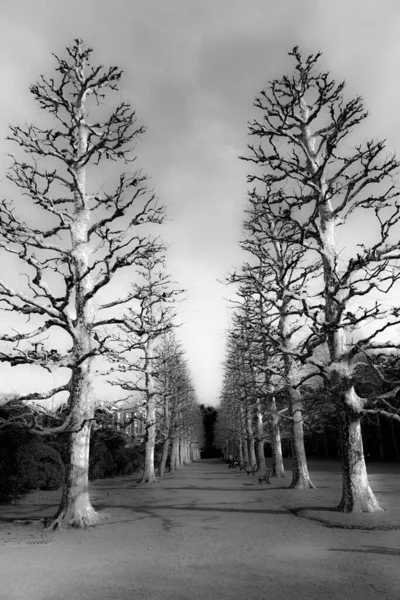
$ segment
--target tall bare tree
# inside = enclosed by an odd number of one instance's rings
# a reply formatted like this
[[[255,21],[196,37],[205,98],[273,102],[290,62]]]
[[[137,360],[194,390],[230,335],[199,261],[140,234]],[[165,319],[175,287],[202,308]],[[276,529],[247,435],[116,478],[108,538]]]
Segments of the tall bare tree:
[[[360,96],[348,101],[344,97],[344,83],[334,81],[327,72],[317,72],[316,67],[321,54],[304,57],[296,46],[290,54],[294,62],[294,73],[272,81],[255,100],[255,106],[261,116],[250,123],[249,133],[258,141],[248,146],[248,155],[244,158],[261,168],[248,179],[259,188],[266,187],[276,192],[270,199],[271,210],[280,211],[298,231],[301,245],[318,256],[322,262],[323,276],[320,286],[320,301],[303,300],[304,313],[312,320],[312,335],[307,337],[307,352],[327,344],[329,360],[319,360],[315,355],[309,362],[319,370],[336,404],[341,436],[343,491],[339,511],[381,511],[380,506],[369,485],[364,458],[360,423],[368,401],[355,392],[355,377],[352,357],[355,351],[366,351],[376,346],[390,348],[394,343],[383,340],[382,334],[398,321],[398,309],[379,301],[394,287],[400,276],[398,268],[390,269],[390,263],[397,256],[398,244],[392,232],[399,221],[400,209],[394,177],[400,164],[396,157],[385,152],[385,144],[380,141],[368,141],[349,150],[354,130],[368,117]],[[337,240],[336,229],[340,224],[350,236],[351,227],[363,220],[372,231],[373,242],[357,239],[360,243],[353,247],[351,256],[344,254]]]
[[[259,298],[253,313],[254,327],[260,332],[265,356],[268,348],[274,359],[265,362],[263,366],[270,382],[273,376],[285,391],[290,413],[284,417],[290,419],[293,472],[291,487],[304,489],[314,487],[309,476],[304,445],[304,415],[301,396],[299,389],[302,381],[300,359],[304,360],[298,349],[298,339],[307,324],[307,317],[302,309],[301,299],[309,295],[310,283],[318,272],[320,267],[320,262],[307,261],[307,251],[299,242],[298,228],[287,219],[287,205],[284,201],[281,193],[278,194],[281,211],[277,213],[270,209],[273,202],[273,192],[267,189],[264,195],[259,195],[254,188],[249,195],[250,206],[247,212],[248,217],[244,225],[246,238],[242,243],[242,248],[250,255],[251,261],[245,264],[241,278]],[[277,411],[272,411],[272,422],[278,417]],[[274,390],[270,385],[273,396]]]
[[[40,367],[50,373],[66,367],[71,372],[68,381],[45,391],[36,391],[20,396],[22,400],[47,400],[63,391],[68,398],[67,419],[55,428],[41,427],[38,421],[33,425],[39,433],[68,431],[69,447],[64,487],[60,506],[49,526],[55,528],[63,523],[78,527],[92,525],[100,519],[90,503],[88,484],[89,441],[95,406],[93,394],[93,361],[108,351],[109,336],[106,330],[134,294],[121,292],[115,276],[124,269],[133,267],[154,253],[158,245],[151,238],[145,224],[160,224],[163,220],[163,208],[158,205],[153,193],[148,190],[145,176],[139,172],[121,173],[115,188],[107,190],[99,181],[108,163],[125,165],[134,162],[134,145],[144,132],[144,127],[137,124],[135,113],[127,102],[121,102],[109,114],[103,101],[117,90],[123,72],[116,66],[105,68],[91,64],[92,49],[84,46],[80,39],[67,49],[66,59],[55,56],[57,65],[55,77],[43,77],[29,89],[39,107],[50,116],[51,128],[34,125],[11,126],[10,140],[25,154],[23,159],[13,156],[8,179],[16,185],[20,194],[14,203],[4,199],[0,205],[0,247],[20,271],[21,277],[10,282],[6,273],[0,282],[1,309],[17,319],[16,331],[2,334],[0,360],[14,366],[24,365]],[[69,338],[68,347],[65,352],[59,331]]]

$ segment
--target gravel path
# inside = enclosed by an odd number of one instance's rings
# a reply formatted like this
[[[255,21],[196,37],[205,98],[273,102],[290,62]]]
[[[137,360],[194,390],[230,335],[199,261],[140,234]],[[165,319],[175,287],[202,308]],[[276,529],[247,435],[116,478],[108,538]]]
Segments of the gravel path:
[[[400,531],[368,531],[325,527],[311,520],[295,516],[292,511],[293,505],[319,505],[324,491],[299,492],[283,489],[289,481],[272,479],[272,486],[258,486],[256,478],[228,469],[226,465],[215,459],[195,463],[153,485],[139,486],[129,477],[95,482],[91,488],[95,506],[109,513],[109,518],[97,527],[82,531],[68,530],[60,534],[43,534],[38,523],[17,524],[6,521],[15,518],[25,520],[50,515],[58,499],[56,493],[34,494],[18,506],[0,508],[0,600],[131,600],[143,598],[154,600],[285,600],[398,600],[400,596]]]

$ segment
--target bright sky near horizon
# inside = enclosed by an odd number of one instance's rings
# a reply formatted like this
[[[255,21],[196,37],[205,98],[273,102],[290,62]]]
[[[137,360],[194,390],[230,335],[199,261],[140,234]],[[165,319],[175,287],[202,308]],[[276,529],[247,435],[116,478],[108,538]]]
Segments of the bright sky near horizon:
[[[60,56],[77,36],[95,49],[94,61],[106,64],[117,64],[125,70],[119,97],[131,101],[139,120],[149,128],[137,149],[138,163],[151,178],[151,184],[167,208],[169,220],[161,234],[170,247],[168,258],[170,273],[187,291],[188,300],[180,309],[181,327],[178,334],[187,352],[199,402],[217,406],[221,385],[225,338],[229,317],[229,310],[225,298],[230,293],[218,280],[241,261],[238,245],[246,195],[246,165],[237,157],[245,153],[247,121],[252,115],[252,103],[255,96],[270,80],[290,70],[291,62],[286,53],[298,44],[305,52],[324,51],[322,63],[335,78],[348,80],[348,94],[364,96],[370,116],[358,135],[386,139],[389,147],[400,152],[399,76],[400,60],[400,3],[396,0],[338,0],[331,2],[318,0],[123,0],[3,0],[1,8],[0,43],[2,90],[0,97],[0,181],[9,162],[5,154],[13,149],[4,141],[9,123],[35,122],[38,110],[27,88],[43,73],[50,76],[54,68],[53,52]],[[8,391],[17,389],[15,372],[1,367],[2,380]],[[5,264],[0,261],[0,276]]]

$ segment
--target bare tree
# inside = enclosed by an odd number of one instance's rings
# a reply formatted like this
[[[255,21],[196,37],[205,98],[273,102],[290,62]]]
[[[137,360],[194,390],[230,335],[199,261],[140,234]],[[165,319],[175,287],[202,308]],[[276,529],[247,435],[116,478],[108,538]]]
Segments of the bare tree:
[[[265,371],[272,395],[271,403],[275,401],[274,389],[271,383],[273,377],[284,389],[290,413],[284,417],[290,419],[291,427],[291,441],[293,468],[293,477],[290,487],[306,489],[314,487],[309,476],[305,451],[303,425],[304,418],[300,387],[302,380],[300,359],[304,360],[298,349],[298,339],[307,324],[307,317],[303,313],[301,299],[309,295],[309,284],[319,271],[320,263],[307,261],[307,252],[299,243],[298,228],[287,219],[288,208],[282,197],[283,193],[278,193],[281,210],[275,213],[271,208],[273,204],[273,192],[267,189],[264,195],[260,195],[254,188],[249,195],[250,208],[246,211],[248,216],[244,226],[246,237],[241,246],[249,254],[251,261],[244,265],[241,273],[234,276],[247,286],[247,293],[254,296],[251,320],[254,330],[258,332],[261,340],[263,363],[259,367]],[[273,440],[278,434],[276,427],[277,411],[273,410],[271,414],[273,425]],[[274,360],[266,360],[268,349]],[[276,443],[276,450],[279,456],[279,447]]]
[[[69,431],[69,447],[64,488],[60,506],[49,526],[55,528],[63,523],[78,527],[92,525],[100,519],[90,503],[88,485],[89,441],[95,406],[93,394],[93,360],[108,353],[109,336],[105,328],[112,323],[132,296],[130,292],[124,294],[112,285],[120,271],[130,267],[128,278],[132,276],[134,266],[153,254],[158,244],[151,239],[146,224],[161,224],[164,212],[147,186],[145,176],[138,172],[120,174],[116,187],[109,191],[99,185],[97,173],[103,173],[108,161],[130,164],[135,160],[133,153],[134,143],[144,134],[144,127],[137,125],[135,113],[127,102],[121,102],[109,115],[104,103],[110,93],[117,90],[122,73],[115,65],[105,69],[90,63],[92,49],[85,48],[81,40],[75,40],[64,59],[56,56],[56,75],[31,86],[30,91],[38,104],[52,119],[53,129],[34,125],[11,126],[10,140],[25,154],[23,161],[13,156],[8,178],[21,192],[15,204],[3,199],[0,205],[0,247],[21,272],[20,279],[8,284],[6,275],[0,282],[1,309],[18,320],[17,332],[3,333],[0,360],[13,366],[34,365],[50,372],[67,367],[70,371],[69,381],[45,391],[33,391],[20,397],[24,401],[49,399],[62,392],[68,397],[67,418],[56,427],[42,427],[37,420],[32,426],[41,434]],[[58,332],[68,335],[69,347],[64,351]]]
[[[170,277],[165,271],[165,257],[160,253],[155,253],[149,258],[145,258],[138,272],[143,280],[133,285],[131,294],[136,300],[136,306],[131,302],[126,312],[121,319],[115,319],[114,323],[119,325],[119,331],[114,337],[116,348],[114,354],[115,370],[132,376],[128,378],[119,379],[114,382],[130,395],[140,393],[144,399],[145,415],[144,421],[145,431],[145,457],[143,477],[141,481],[145,483],[157,481],[155,471],[155,448],[158,418],[159,386],[157,379],[157,364],[160,358],[157,344],[165,334],[173,328],[175,315],[175,304],[180,291],[172,288]]]
[[[260,167],[262,171],[249,175],[249,181],[276,192],[269,200],[271,209],[286,216],[287,220],[298,229],[300,243],[306,249],[317,254],[322,263],[323,275],[320,285],[320,300],[303,301],[304,314],[312,321],[312,335],[308,336],[303,348],[309,353],[326,343],[329,356],[328,360],[320,360],[315,356],[308,361],[320,372],[336,405],[340,428],[343,483],[343,495],[338,509],[345,512],[360,511],[372,512],[382,510],[369,485],[363,453],[360,422],[366,408],[366,399],[356,395],[354,384],[355,378],[351,357],[356,346],[365,351],[375,346],[390,348],[393,344],[383,339],[382,334],[398,321],[398,310],[378,301],[394,287],[400,276],[398,269],[390,269],[390,262],[396,258],[398,245],[392,231],[399,221],[400,210],[393,176],[400,165],[396,157],[385,153],[385,144],[380,141],[368,141],[349,150],[350,135],[368,117],[360,97],[347,101],[344,97],[344,84],[333,81],[327,72],[315,72],[320,54],[303,57],[297,46],[290,54],[295,64],[294,74],[273,80],[255,100],[255,107],[262,113],[262,120],[254,119],[250,125],[250,135],[257,139],[257,143],[248,146],[249,154],[245,159]],[[373,231],[373,240],[368,247],[362,242],[353,248],[352,256],[346,258],[334,235],[339,224],[347,230],[364,215]]]

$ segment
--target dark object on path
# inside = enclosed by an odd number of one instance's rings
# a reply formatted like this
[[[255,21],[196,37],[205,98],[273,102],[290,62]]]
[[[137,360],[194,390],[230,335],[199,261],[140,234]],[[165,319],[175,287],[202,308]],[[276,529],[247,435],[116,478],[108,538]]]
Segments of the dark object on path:
[[[238,458],[235,458],[233,462],[233,468],[235,468],[240,465],[240,462]]]
[[[255,475],[258,470],[258,466],[254,464],[255,465],[246,465],[245,469],[248,477],[249,474],[251,474]]]
[[[248,465],[245,463],[240,463],[239,466],[239,470],[241,471],[247,469]]]
[[[258,484],[261,485],[264,481],[269,484],[270,484],[270,476],[272,473],[272,469],[267,469],[258,479]]]

